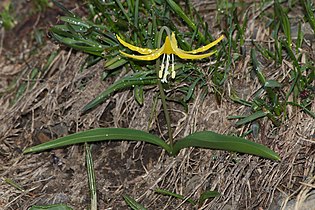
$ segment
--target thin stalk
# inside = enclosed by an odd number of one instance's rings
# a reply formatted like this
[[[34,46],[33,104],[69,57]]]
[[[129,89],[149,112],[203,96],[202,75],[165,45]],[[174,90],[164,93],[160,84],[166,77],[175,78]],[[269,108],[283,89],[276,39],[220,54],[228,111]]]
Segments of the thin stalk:
[[[172,151],[174,142],[173,139],[173,135],[171,127],[171,121],[169,112],[167,106],[166,102],[166,98],[163,86],[160,79],[158,79],[158,85],[161,99],[164,113],[165,118],[168,130],[169,142]],[[157,48],[160,48],[162,39],[163,31],[165,30],[168,36],[170,36],[170,32],[168,28],[165,26],[163,26],[160,31],[159,34],[157,42]],[[156,63],[156,74],[158,78],[159,76],[159,72],[161,64],[161,62],[159,58]]]

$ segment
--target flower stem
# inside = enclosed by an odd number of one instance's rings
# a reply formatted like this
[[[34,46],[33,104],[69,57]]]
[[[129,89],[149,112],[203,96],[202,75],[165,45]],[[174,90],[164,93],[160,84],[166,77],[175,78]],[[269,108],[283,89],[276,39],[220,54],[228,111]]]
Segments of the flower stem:
[[[171,122],[169,113],[166,102],[166,98],[162,83],[160,82],[162,81],[158,80],[158,85],[161,99],[164,113],[165,118],[168,130],[169,141],[171,149],[173,149],[173,136],[171,126]],[[157,76],[158,76],[160,64],[160,60],[157,60],[157,65],[156,63],[157,69]]]
[[[166,98],[163,86],[160,79],[159,79],[158,80],[158,86],[162,103],[164,114],[168,130],[169,143],[172,150],[173,148],[173,143],[174,145],[173,139],[173,135],[171,125],[171,121],[169,112],[167,106],[166,102]],[[159,48],[161,45],[162,37],[164,29],[169,37],[170,33],[169,29],[165,26],[163,26],[160,31],[159,34],[157,42],[157,47]],[[156,74],[158,78],[159,78],[159,69],[160,71],[161,62],[159,58],[156,63]]]

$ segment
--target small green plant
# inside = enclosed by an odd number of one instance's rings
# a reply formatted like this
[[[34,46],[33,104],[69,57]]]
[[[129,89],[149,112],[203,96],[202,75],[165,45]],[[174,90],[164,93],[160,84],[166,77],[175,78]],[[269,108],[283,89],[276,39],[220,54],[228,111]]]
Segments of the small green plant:
[[[11,29],[16,25],[16,21],[14,16],[13,15],[13,10],[12,5],[10,0],[9,2],[5,3],[5,4],[2,11],[0,13],[0,28],[2,27],[7,30]]]
[[[141,141],[162,147],[171,156],[176,156],[183,148],[196,147],[223,150],[255,155],[273,160],[280,160],[279,155],[265,146],[236,136],[219,134],[211,131],[199,131],[178,139],[173,139],[173,131],[167,102],[172,99],[165,93],[179,91],[175,86],[184,82],[190,87],[179,90],[182,98],[172,100],[178,101],[187,106],[188,102],[194,98],[193,92],[199,87],[202,89],[206,88],[205,76],[198,66],[184,60],[175,60],[174,54],[183,59],[200,59],[212,56],[219,60],[220,56],[228,57],[228,63],[231,64],[233,58],[223,51],[219,45],[232,47],[232,33],[229,34],[227,43],[223,40],[224,36],[220,36],[217,40],[213,39],[209,32],[206,24],[195,22],[195,15],[186,13],[174,0],[150,1],[140,4],[139,0],[115,1],[108,3],[102,1],[90,0],[88,4],[91,20],[84,20],[78,17],[55,0],[53,2],[63,10],[67,16],[59,17],[65,24],[51,27],[51,36],[56,40],[72,48],[88,53],[92,59],[91,65],[105,58],[105,67],[110,73],[106,74],[103,79],[112,75],[124,67],[128,70],[128,74],[123,78],[113,84],[82,109],[82,115],[94,109],[111,95],[128,88],[134,89],[134,98],[140,105],[144,103],[144,86],[157,86],[159,91],[156,92],[157,98],[161,100],[168,131],[168,141],[144,131],[125,128],[98,128],[76,133],[48,142],[25,149],[24,154],[62,147],[75,144],[105,141]],[[92,198],[91,207],[97,208],[96,200],[95,179],[90,152],[86,144],[86,152],[90,187]],[[183,22],[189,32],[182,32],[171,22],[174,17]],[[122,46],[138,52],[143,55],[135,55],[124,52]],[[157,192],[182,199],[183,197],[166,191],[158,190]],[[204,54],[200,54],[214,47],[218,45],[218,49]],[[219,63],[210,68],[215,72],[218,67]],[[132,202],[131,197],[125,197],[126,202]],[[243,34],[244,26],[238,30]],[[162,61],[158,56],[165,54]],[[224,72],[223,77],[227,77],[228,72]],[[212,197],[208,193],[204,198]],[[151,18],[140,18],[147,15]],[[189,36],[192,41],[186,41]],[[221,78],[220,83],[226,79]]]
[[[182,200],[191,204],[198,207],[204,203],[207,199],[216,197],[220,195],[221,194],[215,191],[207,191],[203,192],[197,200],[193,200],[192,198],[186,197],[182,195],[168,191],[169,190],[159,189],[159,188],[154,190],[155,192],[156,193]],[[124,199],[128,206],[134,210],[146,210],[146,208],[139,203],[128,195],[123,195]]]
[[[301,62],[302,54],[300,50],[304,39],[304,34],[299,23],[296,41],[292,39],[290,20],[289,21],[288,11],[283,8],[278,0],[276,0],[273,5],[274,9],[273,18],[269,26],[272,32],[273,46],[269,49],[260,45],[257,41],[252,41],[255,47],[250,50],[250,55],[253,75],[257,78],[262,87],[254,93],[250,100],[245,100],[239,97],[235,91],[229,97],[234,101],[243,105],[251,108],[251,113],[245,116],[230,116],[229,119],[240,119],[236,122],[236,126],[241,126],[248,123],[255,123],[256,119],[267,117],[276,126],[280,126],[288,117],[287,112],[288,106],[296,106],[315,119],[315,113],[311,110],[311,106],[314,101],[314,78],[315,73],[312,59]],[[257,57],[261,55],[269,61],[272,60],[279,66],[283,63],[285,59],[293,65],[283,82],[273,79],[268,79],[265,72],[266,67],[259,62]],[[309,22],[311,26],[315,25],[314,16],[310,11],[312,11],[310,1],[302,1],[301,3],[305,10],[305,17]]]

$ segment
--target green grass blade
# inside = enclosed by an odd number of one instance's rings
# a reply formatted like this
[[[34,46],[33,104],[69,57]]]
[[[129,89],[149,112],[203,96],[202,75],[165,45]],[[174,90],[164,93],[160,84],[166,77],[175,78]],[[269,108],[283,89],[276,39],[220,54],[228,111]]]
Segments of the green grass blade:
[[[248,116],[247,116],[235,123],[236,126],[239,126],[250,122],[263,117],[267,115],[268,113],[265,112],[260,110],[261,111],[258,111]]]
[[[185,102],[189,101],[189,100],[192,96],[196,86],[201,79],[200,77],[196,79],[190,86],[188,90],[187,94],[184,99]]]
[[[127,195],[123,195],[123,197],[125,201],[129,206],[130,207],[134,210],[146,210],[146,208],[139,203],[129,196]]]
[[[283,9],[280,4],[278,0],[275,0],[275,14],[279,19],[280,17],[280,21],[282,29],[286,37],[287,42],[290,47],[291,48],[292,48],[292,44],[291,31],[290,24],[288,16]]]
[[[109,70],[112,70],[120,67],[127,63],[128,61],[124,59],[119,56],[116,56],[112,58],[107,60],[104,65],[105,68]]]
[[[149,73],[147,72],[141,72],[141,73],[126,77],[118,81],[110,86],[93,100],[83,107],[82,112],[83,113],[84,113],[94,108],[100,104],[105,100],[113,93],[120,90],[133,87],[137,85],[152,85],[157,84],[157,80],[156,77],[151,76],[149,77],[145,77],[145,74]]]
[[[96,184],[96,180],[95,176],[93,160],[91,152],[91,146],[86,143],[85,142],[86,160],[87,170],[89,186],[91,199],[91,205],[90,209],[93,210],[97,210],[97,197]]]
[[[202,203],[206,200],[210,198],[212,198],[220,196],[220,193],[216,191],[206,191],[201,194],[199,200],[198,198],[198,203]]]
[[[292,102],[286,102],[289,104],[300,108],[309,115],[314,118],[315,118],[315,113],[308,109],[304,106],[303,105]]]
[[[73,13],[64,6],[62,6],[64,5],[60,3],[56,0],[52,0],[53,3],[59,8],[68,16],[75,17],[74,13]]]
[[[185,196],[178,194],[162,189],[158,188],[158,189],[153,190],[157,193],[168,196],[174,197],[179,199],[184,200],[186,199]],[[194,205],[196,205],[196,203],[193,199],[189,198],[186,201]]]
[[[234,136],[230,136],[218,134],[210,131],[200,131],[202,132],[197,132],[177,141],[174,145],[173,150],[173,155],[177,155],[180,150],[184,148],[193,147],[199,147],[203,148],[223,150],[255,155],[266,158],[274,160],[280,160],[279,155],[270,149],[263,145],[238,137]]]
[[[138,86],[138,85],[134,87],[134,96],[136,101],[141,105],[143,105],[144,101],[144,93],[143,86]]]
[[[116,4],[117,4],[124,15],[129,23],[131,23],[129,15],[127,14],[121,2],[121,0],[115,0]]]
[[[52,204],[54,205],[39,206],[35,205],[37,206],[33,206],[28,210],[71,210],[73,209],[63,204]]]
[[[86,28],[90,28],[92,26],[87,23],[81,20],[83,19],[79,18],[65,16],[62,16],[61,18],[60,16],[60,20],[61,20],[72,25],[76,25],[80,27]]]
[[[21,186],[21,185],[17,183],[13,180],[9,178],[3,178],[3,181],[17,189],[23,192],[26,190]]]
[[[312,1],[305,0],[301,0],[303,7],[306,12],[306,14],[305,15],[311,26],[313,30],[313,31],[315,35],[315,17],[311,7],[311,3],[310,2]]]
[[[176,2],[172,0],[166,0],[168,4],[174,12],[176,14],[181,18],[182,18],[187,25],[194,31],[196,31],[197,29],[196,24],[192,21],[193,20],[186,15],[186,14]],[[198,34],[201,40],[204,40],[204,38],[203,34],[199,31],[198,32]]]
[[[277,82],[279,81],[273,80],[267,80],[264,85],[266,88],[278,88],[282,87],[281,83]]]
[[[142,141],[150,143],[156,145],[160,146],[168,152],[171,153],[171,147],[167,144],[161,139],[156,136],[149,133],[143,131],[125,128],[98,128],[94,129],[80,132],[74,134],[59,138],[55,140],[51,141],[25,149],[23,154],[34,152],[38,152],[50,149],[53,149],[65,146],[83,143],[87,142],[110,141],[120,141],[124,140],[131,141]]]

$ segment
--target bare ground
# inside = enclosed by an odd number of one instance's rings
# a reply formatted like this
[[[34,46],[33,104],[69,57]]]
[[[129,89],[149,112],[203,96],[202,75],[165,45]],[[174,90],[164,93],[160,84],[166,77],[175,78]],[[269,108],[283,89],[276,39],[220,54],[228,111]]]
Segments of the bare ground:
[[[90,203],[83,145],[79,145],[31,155],[23,155],[21,151],[27,147],[75,132],[97,127],[126,127],[147,130],[147,125],[156,89],[147,90],[144,106],[140,106],[134,101],[132,93],[128,90],[117,94],[99,107],[86,115],[80,115],[80,109],[103,90],[126,73],[124,70],[118,77],[100,81],[100,76],[104,70],[102,62],[82,72],[79,71],[86,57],[83,53],[72,51],[47,39],[47,44],[30,51],[34,45],[28,35],[22,36],[12,42],[7,32],[2,31],[1,36],[8,45],[3,45],[0,58],[0,93],[5,93],[0,99],[0,176],[2,180],[0,187],[0,208],[5,209],[25,209],[34,204],[66,203],[75,209],[87,209]],[[127,209],[122,197],[123,194],[128,194],[141,202],[149,209],[194,209],[190,204],[182,203],[178,200],[156,194],[152,191],[158,187],[196,198],[205,190],[218,190],[223,195],[205,203],[200,209],[278,209],[285,206],[287,201],[296,197],[298,208],[314,187],[314,144],[315,126],[314,119],[297,109],[288,107],[289,118],[279,127],[274,127],[271,122],[265,119],[259,121],[261,129],[258,137],[250,140],[266,145],[280,154],[282,160],[278,162],[271,161],[248,155],[242,155],[228,152],[199,149],[185,149],[176,157],[170,157],[157,147],[148,144],[120,142],[100,143],[93,144],[93,154],[97,184],[99,209]],[[248,127],[236,129],[233,121],[227,120],[227,116],[248,113],[247,109],[228,100],[227,94],[232,87],[237,89],[244,98],[250,98],[252,93],[259,88],[259,83],[250,78],[250,65],[248,52],[242,62],[233,64],[233,74],[226,85],[226,95],[219,105],[211,93],[203,100],[201,92],[196,93],[195,100],[189,104],[188,114],[182,107],[171,103],[171,109],[175,138],[187,135],[195,131],[210,130],[224,134],[241,134],[247,131]],[[13,78],[19,77],[17,84],[28,79],[32,67],[42,68],[50,54],[58,50],[58,55],[46,71],[42,72],[41,79],[36,81],[32,89],[27,91],[12,107],[8,101],[13,98],[16,90],[6,91]],[[269,33],[262,21],[253,18],[249,23],[246,35],[249,39],[254,36],[257,41],[263,42],[268,39]],[[266,62],[266,70],[277,79],[283,78],[287,69],[291,67],[289,62],[285,61],[280,69]],[[155,122],[149,131],[158,135],[165,136],[165,125],[162,115],[158,113],[155,117]],[[199,5],[211,25],[215,6],[211,3],[204,5]],[[8,177],[23,187],[26,191],[21,191],[4,182]],[[305,55],[315,58],[311,46],[305,45]],[[6,46],[16,46],[13,51]],[[311,111],[315,110],[314,102]],[[212,88],[211,82],[207,85]],[[204,67],[206,73],[207,63]]]

